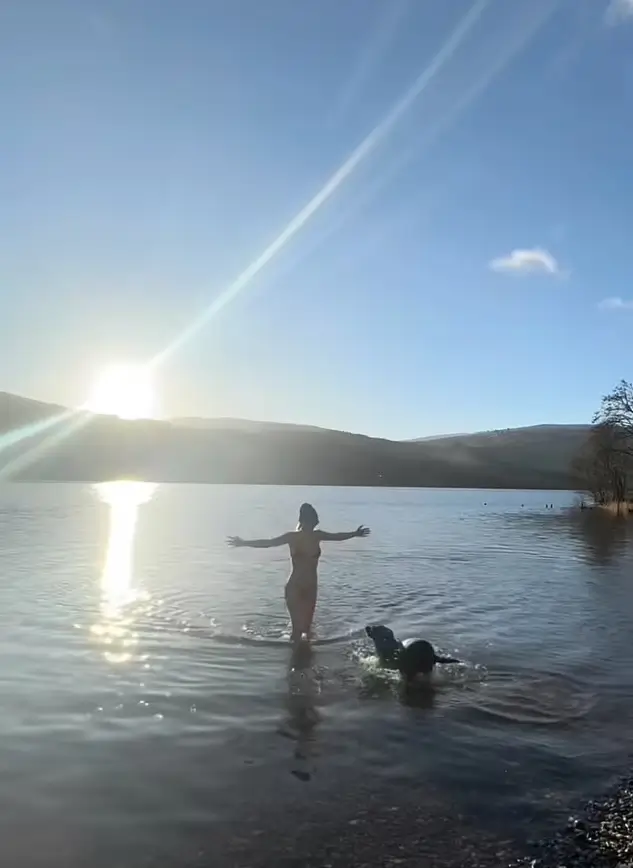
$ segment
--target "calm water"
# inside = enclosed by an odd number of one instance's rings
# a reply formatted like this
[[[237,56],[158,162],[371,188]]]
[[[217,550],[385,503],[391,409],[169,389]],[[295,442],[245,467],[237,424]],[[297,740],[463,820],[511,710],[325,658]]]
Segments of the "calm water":
[[[366,798],[414,799],[426,810],[454,812],[520,840],[555,827],[579,799],[596,794],[627,766],[633,720],[633,526],[570,510],[573,494],[553,493],[165,486],[110,482],[107,486],[14,485],[0,489],[1,549],[0,862],[18,865],[166,865],[215,864],[210,855],[252,839],[263,852],[269,830],[333,813],[350,818]],[[298,503],[313,500],[327,529],[340,530],[366,523],[373,529],[370,539],[323,546],[314,654],[292,667],[282,589],[289,569],[285,550],[229,550],[226,535],[270,536],[293,526]],[[435,692],[404,701],[397,681],[378,670],[362,629],[367,622],[387,622],[399,636],[422,635],[465,662],[438,674]]]

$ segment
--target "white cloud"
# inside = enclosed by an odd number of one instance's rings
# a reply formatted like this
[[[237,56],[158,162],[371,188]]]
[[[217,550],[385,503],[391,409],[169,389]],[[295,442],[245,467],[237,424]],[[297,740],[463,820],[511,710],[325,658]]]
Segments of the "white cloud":
[[[606,12],[606,24],[615,25],[629,20],[633,21],[633,0],[611,0]]]
[[[514,274],[538,274],[561,275],[560,267],[554,256],[545,249],[535,248],[531,249],[515,249],[507,255],[490,260],[489,266],[493,271]]]
[[[625,300],[620,297],[609,297],[601,301],[598,306],[601,310],[610,310],[614,311],[619,310],[633,310],[633,300]]]

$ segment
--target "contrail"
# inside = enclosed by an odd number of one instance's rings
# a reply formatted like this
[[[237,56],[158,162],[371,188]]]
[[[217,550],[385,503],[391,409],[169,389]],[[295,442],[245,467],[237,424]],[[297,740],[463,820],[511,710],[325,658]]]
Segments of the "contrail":
[[[467,88],[450,108],[424,131],[411,146],[407,148],[367,187],[363,193],[336,224],[332,232],[336,230],[362,207],[366,206],[395,175],[436,141],[438,137],[457,121],[458,117],[480,98],[492,83],[501,73],[526,47],[551,17],[559,5],[561,0],[546,0],[537,14],[533,16],[528,25],[520,28],[513,38],[506,41],[503,49],[488,69]],[[328,237],[333,233],[329,231],[323,234]]]
[[[394,105],[384,118],[365,138],[326,182],[316,195],[305,205],[273,242],[182,332],[165,348],[149,362],[151,368],[162,363],[205,325],[207,321],[239,294],[261,270],[287,243],[334,193],[368,155],[386,136],[426,88],[464,40],[481,17],[491,0],[477,0],[460,22],[428,66]]]
[[[449,109],[423,130],[423,134],[397,156],[362,192],[359,196],[313,240],[304,251],[299,253],[280,272],[286,274],[310,256],[372,201],[389,182],[412,161],[421,156],[471,105],[477,101],[500,74],[527,46],[553,14],[561,0],[546,0],[525,26],[523,21],[510,38],[504,41],[504,46],[492,63],[457,99]]]
[[[387,0],[377,21],[373,25],[370,35],[363,46],[352,73],[349,77],[336,103],[330,119],[330,124],[339,119],[344,112],[348,110],[354,99],[364,87],[375,67],[389,49],[395,38],[402,22],[410,10],[411,0]]]

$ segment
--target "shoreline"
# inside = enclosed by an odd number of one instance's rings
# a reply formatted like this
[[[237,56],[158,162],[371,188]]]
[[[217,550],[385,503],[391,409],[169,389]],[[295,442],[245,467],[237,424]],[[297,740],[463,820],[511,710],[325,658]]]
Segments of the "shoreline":
[[[249,819],[250,830],[243,827],[222,829],[212,850],[202,850],[194,862],[185,864],[190,868],[324,868],[442,868],[504,868],[513,864],[525,850],[511,839],[504,839],[472,818],[452,809],[451,802],[440,798],[433,806],[428,804],[429,791],[425,789],[422,804],[408,793],[401,799],[397,793],[363,793],[352,807],[349,794],[345,794],[336,806],[319,798],[307,806],[286,812],[284,820],[276,819],[270,824],[265,816]]]
[[[423,865],[427,868],[561,868],[573,865],[585,868],[623,868],[633,864],[633,776],[624,777],[600,799],[585,802],[560,830],[548,837],[527,843],[494,832],[472,818],[451,810],[448,803],[430,810],[407,799],[402,802],[387,798],[383,800],[376,794],[349,814],[344,810],[338,817],[324,816],[322,803],[314,804],[315,814],[288,816],[282,828],[265,828],[265,822],[250,834],[238,831],[225,837],[228,847],[215,847],[214,852],[200,851],[191,868],[295,868],[405,868]]]
[[[591,868],[625,868],[633,864],[633,776],[626,775],[599,800],[589,800],[575,816],[571,816],[566,826],[555,835],[536,844],[533,853],[510,864],[517,867],[524,866],[532,868],[558,868],[569,864]]]

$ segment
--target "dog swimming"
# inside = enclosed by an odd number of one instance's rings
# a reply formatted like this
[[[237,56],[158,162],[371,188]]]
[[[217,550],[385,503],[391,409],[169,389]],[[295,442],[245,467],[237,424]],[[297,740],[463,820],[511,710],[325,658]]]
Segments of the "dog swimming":
[[[382,666],[391,670],[399,671],[407,682],[411,681],[418,675],[429,677],[437,664],[460,663],[456,658],[437,655],[431,643],[422,639],[407,639],[403,641],[397,639],[391,629],[383,625],[365,626],[365,632],[374,643],[377,655]]]

